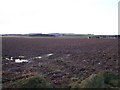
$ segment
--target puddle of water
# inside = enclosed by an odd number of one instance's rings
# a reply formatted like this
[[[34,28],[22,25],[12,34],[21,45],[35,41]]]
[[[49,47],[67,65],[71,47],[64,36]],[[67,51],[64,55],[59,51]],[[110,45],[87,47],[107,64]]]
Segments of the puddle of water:
[[[52,56],[54,54],[52,53],[48,54],[45,56]]]
[[[32,58],[34,59],[41,59],[43,57],[39,56],[37,57]]]
[[[7,60],[13,60],[13,57],[10,57],[10,59],[8,58],[4,58]]]
[[[11,57],[10,60],[13,60],[13,57]]]
[[[15,59],[15,63],[19,63],[28,62],[28,60],[20,59],[22,60],[18,59]]]
[[[4,58],[7,60],[9,60],[9,58]]]
[[[19,58],[25,58],[25,56],[19,56]]]
[[[39,56],[34,58],[38,59],[41,59],[43,57]]]
[[[39,58],[43,58],[40,56],[38,57],[37,58],[41,59]]]

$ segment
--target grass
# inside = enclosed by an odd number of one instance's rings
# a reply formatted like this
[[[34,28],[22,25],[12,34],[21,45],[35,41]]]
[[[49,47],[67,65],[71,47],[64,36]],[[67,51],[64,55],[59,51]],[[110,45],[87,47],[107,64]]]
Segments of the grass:
[[[89,76],[89,77],[82,81],[80,81],[78,80],[77,82],[73,83],[70,85],[71,89],[82,88],[116,88],[120,87],[119,85],[120,81],[120,78],[119,80],[118,76],[111,72],[105,71],[104,72],[100,72],[97,74],[93,74]]]
[[[118,78],[118,76],[111,72],[107,71],[102,71],[104,72],[98,72],[100,73],[90,75],[89,77],[81,81],[80,79],[75,77],[71,78],[73,82],[71,83],[67,86],[64,88],[67,88],[71,90],[75,90],[73,89],[77,90],[81,88],[116,88],[120,87],[119,82],[120,84],[120,78]],[[58,86],[54,84],[49,80],[46,78],[42,76],[31,76],[33,77],[26,78],[19,80],[13,82],[6,87],[13,88],[24,88],[22,89],[27,88],[57,88]]]
[[[27,88],[54,88],[55,86],[48,80],[41,76],[36,76],[38,77],[34,76],[32,77],[20,80],[18,80],[8,85],[10,86],[7,87],[12,88],[24,88],[22,89]]]

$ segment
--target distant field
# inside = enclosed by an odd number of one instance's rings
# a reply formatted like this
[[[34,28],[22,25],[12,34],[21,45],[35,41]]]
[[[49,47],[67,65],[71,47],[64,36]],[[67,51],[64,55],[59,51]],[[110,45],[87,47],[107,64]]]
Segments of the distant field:
[[[59,85],[65,85],[70,84],[71,80],[72,77],[78,78],[82,80],[92,74],[97,73],[97,72],[106,70],[111,71],[114,73],[117,73],[118,65],[118,55],[117,57],[118,51],[118,40],[116,39],[88,39],[70,38],[64,39],[66,38],[29,38],[23,37],[25,38],[17,37],[2,37],[2,54],[3,61],[2,59],[3,73],[3,82],[6,83],[12,80],[14,81],[22,78],[27,77],[24,75],[28,75],[29,78],[32,74],[32,76],[43,75],[49,78],[54,84]],[[28,62],[20,63],[16,63],[15,60],[21,59],[28,60]]]
[[[6,55],[16,56],[17,55],[28,55],[26,56],[37,55],[47,53],[52,53],[50,52],[57,53],[78,53],[82,52],[83,54],[83,52],[96,51],[100,49],[104,49],[103,50],[107,47],[107,48],[111,47],[115,47],[118,48],[114,45],[117,45],[117,38],[116,40],[114,39],[87,39],[71,38],[66,38],[68,39],[62,38],[52,38],[54,37],[48,38],[33,38],[23,37],[25,38],[17,37],[3,37],[2,40],[3,48],[2,46],[3,50],[3,56]]]

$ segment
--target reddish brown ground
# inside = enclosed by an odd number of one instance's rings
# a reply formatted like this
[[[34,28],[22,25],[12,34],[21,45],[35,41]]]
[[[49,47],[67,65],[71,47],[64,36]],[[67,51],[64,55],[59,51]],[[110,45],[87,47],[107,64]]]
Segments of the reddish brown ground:
[[[1,40],[3,40],[3,45],[2,49],[3,57],[2,63],[3,71],[3,83],[9,82],[11,80],[15,80],[31,76],[32,75],[44,75],[51,80],[57,85],[66,85],[70,83],[73,76],[74,77],[81,79],[81,80],[87,77],[91,74],[101,71],[105,70],[109,70],[114,72],[117,73],[118,65],[118,55],[117,57],[118,51],[118,43],[117,39],[83,39],[75,38],[71,39],[59,38],[29,38],[11,37],[5,38],[5,37]],[[14,59],[21,55],[26,56],[24,57],[32,62],[28,63],[18,63],[16,64],[13,59],[13,61],[6,60],[5,58],[8,57],[14,57]],[[50,53],[53,53],[53,55],[49,57],[44,57],[45,55]],[[39,59],[32,59],[37,56],[43,56],[43,58]]]

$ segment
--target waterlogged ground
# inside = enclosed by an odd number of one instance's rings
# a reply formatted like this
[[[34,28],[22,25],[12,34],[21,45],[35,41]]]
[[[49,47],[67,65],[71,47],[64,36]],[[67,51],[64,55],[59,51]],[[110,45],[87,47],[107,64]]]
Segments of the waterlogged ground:
[[[118,72],[118,40],[116,39],[83,39],[75,38],[71,39],[67,38],[68,39],[62,38],[30,38],[10,37],[3,37],[3,47],[2,54],[3,52],[2,61],[2,67],[3,72],[2,73],[3,77],[2,79],[3,83],[3,87],[6,83],[10,83],[10,81],[15,81],[20,79],[29,77],[34,76],[43,75],[50,79],[53,83],[60,86],[60,85],[65,86],[71,83],[72,82],[74,82],[73,78],[80,79],[78,80],[82,80],[84,79],[92,74],[97,73],[97,72],[107,70],[116,73]]]

